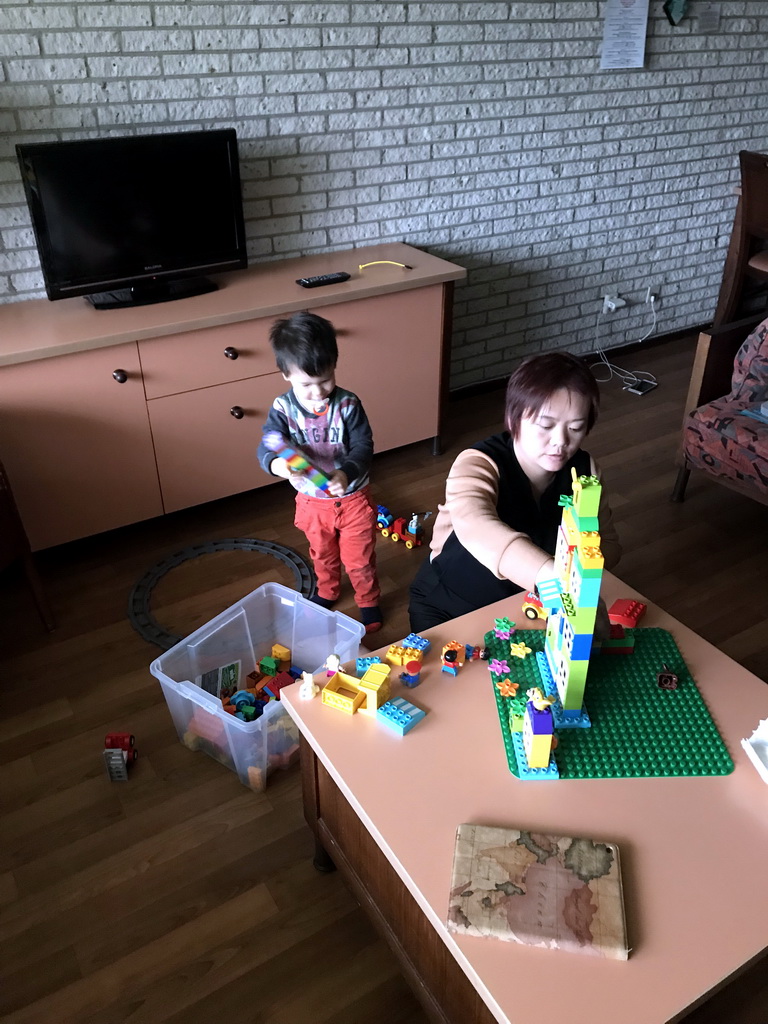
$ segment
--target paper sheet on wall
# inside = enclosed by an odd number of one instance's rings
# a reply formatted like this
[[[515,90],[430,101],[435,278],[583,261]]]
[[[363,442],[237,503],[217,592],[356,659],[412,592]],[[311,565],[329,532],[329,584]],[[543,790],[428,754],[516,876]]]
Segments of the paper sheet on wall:
[[[638,68],[644,67],[645,44],[649,5],[649,0],[607,0],[604,22],[603,42],[600,68],[605,69]]]

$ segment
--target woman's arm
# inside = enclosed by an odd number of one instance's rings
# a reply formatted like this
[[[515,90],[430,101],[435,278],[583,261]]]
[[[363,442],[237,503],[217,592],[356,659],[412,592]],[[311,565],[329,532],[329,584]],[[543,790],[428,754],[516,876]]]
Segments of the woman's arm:
[[[478,450],[469,449],[459,454],[450,470],[446,484],[446,501],[439,508],[439,513],[433,532],[431,547],[434,556],[438,555],[452,530],[463,546],[499,579],[507,579],[526,590],[532,589],[539,571],[553,559],[531,541],[526,534],[513,530],[499,519],[496,509],[498,497],[498,468],[493,460]]]

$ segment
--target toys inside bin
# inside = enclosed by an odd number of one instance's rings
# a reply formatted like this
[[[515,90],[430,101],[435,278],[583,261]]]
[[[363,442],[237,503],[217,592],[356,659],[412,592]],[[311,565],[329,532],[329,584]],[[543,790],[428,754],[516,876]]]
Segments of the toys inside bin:
[[[203,751],[237,773],[242,783],[259,791],[265,787],[268,774],[276,767],[289,767],[298,754],[298,730],[280,701],[280,689],[294,682],[305,671],[318,673],[330,652],[337,651],[346,659],[356,655],[364,630],[361,624],[338,612],[326,610],[279,584],[268,582],[156,659],[150,670],[160,682],[180,739],[189,749]]]

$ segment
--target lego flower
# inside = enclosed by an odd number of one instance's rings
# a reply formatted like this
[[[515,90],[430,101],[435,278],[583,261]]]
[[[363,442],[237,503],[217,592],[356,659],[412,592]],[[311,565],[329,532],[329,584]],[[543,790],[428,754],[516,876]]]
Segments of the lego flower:
[[[523,642],[515,643],[510,644],[510,655],[523,659],[529,654],[532,653],[532,649]]]
[[[502,697],[513,697],[519,688],[519,684],[512,682],[508,677],[502,680],[497,682],[496,686],[499,692]]]
[[[489,671],[494,674],[499,675],[506,675],[511,670],[506,660],[492,659],[489,663]]]

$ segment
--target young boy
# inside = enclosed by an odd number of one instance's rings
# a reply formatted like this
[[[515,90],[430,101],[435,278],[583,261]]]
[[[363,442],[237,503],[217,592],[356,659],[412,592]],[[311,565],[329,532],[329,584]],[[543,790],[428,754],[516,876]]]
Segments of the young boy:
[[[329,609],[339,597],[342,563],[348,573],[366,632],[374,632],[383,625],[379,604],[380,592],[376,569],[376,508],[370,497],[368,472],[374,450],[370,425],[358,396],[336,386],[335,372],[338,356],[336,336],[332,323],[309,312],[300,312],[272,324],[270,339],[279,370],[292,389],[275,399],[264,426],[258,457],[263,470],[289,480],[297,492],[295,525],[306,534],[317,578],[317,593],[311,600]],[[329,478],[328,490],[321,490],[310,480],[306,470],[297,471],[265,442],[269,435],[276,433],[307,457],[307,461]]]

